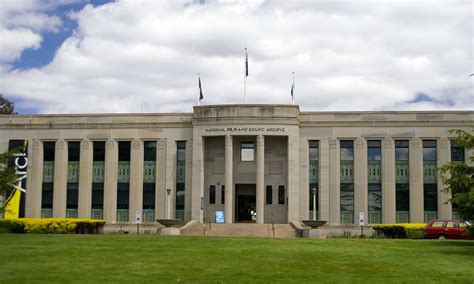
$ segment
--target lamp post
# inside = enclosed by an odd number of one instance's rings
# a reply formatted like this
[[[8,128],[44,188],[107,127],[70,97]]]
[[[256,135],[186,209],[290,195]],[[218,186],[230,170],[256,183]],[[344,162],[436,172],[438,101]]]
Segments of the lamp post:
[[[168,214],[168,219],[171,219],[171,208],[170,199],[171,189],[169,188],[166,190],[167,194],[167,205],[168,209],[167,216]]]
[[[316,194],[317,190],[315,187],[312,189],[313,197],[313,220],[316,220]]]

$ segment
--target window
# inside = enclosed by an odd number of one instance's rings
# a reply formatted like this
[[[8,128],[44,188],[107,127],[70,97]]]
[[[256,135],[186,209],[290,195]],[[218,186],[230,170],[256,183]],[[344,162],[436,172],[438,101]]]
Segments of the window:
[[[353,160],[354,156],[353,145],[353,141],[351,140],[341,140],[340,143],[340,159],[343,160]]]
[[[343,211],[353,211],[354,209],[354,185],[352,184],[341,184],[340,189],[340,210]]]
[[[447,222],[446,227],[447,228],[458,228],[458,226],[457,222]]]
[[[368,210],[371,211],[381,211],[382,207],[382,197],[381,184],[369,184],[368,187]]]
[[[409,184],[396,184],[396,211],[409,211]]]
[[[369,140],[368,142],[367,140],[368,148],[368,160],[371,161],[380,161],[381,159],[381,141],[375,141]]]
[[[117,209],[128,209],[129,207],[129,183],[118,183],[117,186]]]
[[[396,140],[395,143],[395,160],[398,161],[408,161],[409,159],[409,145],[408,140]]]
[[[278,188],[278,204],[285,204],[285,186],[281,185]]]
[[[210,185],[209,192],[209,204],[215,204],[216,200],[216,194],[215,185]]]
[[[423,160],[426,161],[436,161],[437,159],[437,153],[436,144],[436,140],[423,140]]]
[[[433,228],[442,228],[444,226],[444,222],[435,222],[430,226]]]
[[[241,161],[254,161],[254,142],[242,142],[241,145]]]
[[[424,211],[437,211],[437,184],[424,184]]]
[[[156,141],[146,141],[143,143],[144,147],[144,161],[156,161]]]
[[[155,209],[155,183],[144,183],[143,186],[143,209]]]
[[[221,188],[221,204],[225,204],[225,187],[224,184]]]
[[[465,155],[464,148],[458,145],[455,141],[451,141],[451,161],[457,161],[464,162],[465,160]]]
[[[319,158],[319,151],[318,144],[319,144],[317,140],[310,140],[309,143],[309,160],[318,160]]]
[[[266,204],[272,204],[272,187],[271,185],[267,185],[266,188]]]

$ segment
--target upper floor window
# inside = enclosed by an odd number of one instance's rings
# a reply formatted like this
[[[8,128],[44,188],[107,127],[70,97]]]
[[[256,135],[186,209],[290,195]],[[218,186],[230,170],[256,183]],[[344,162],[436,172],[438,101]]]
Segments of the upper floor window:
[[[437,141],[435,140],[423,140],[423,160],[426,161],[436,161],[437,159],[437,148],[436,150]]]
[[[381,141],[377,140],[369,140],[368,142],[367,140],[368,148],[368,160],[371,161],[380,161],[381,159]]]
[[[454,141],[451,141],[451,161],[459,161],[463,162],[465,161],[465,157],[464,148],[459,145]]]
[[[395,160],[398,161],[408,161],[409,159],[409,144],[408,140],[396,140],[395,143]]]
[[[341,140],[340,143],[340,159],[343,160],[352,160],[354,159],[354,155],[353,142],[352,140]]]
[[[254,151],[255,147],[254,142],[242,142],[241,145],[241,161],[254,161]]]
[[[309,159],[312,160],[318,160],[319,158],[319,141],[314,140],[310,140],[309,143]]]

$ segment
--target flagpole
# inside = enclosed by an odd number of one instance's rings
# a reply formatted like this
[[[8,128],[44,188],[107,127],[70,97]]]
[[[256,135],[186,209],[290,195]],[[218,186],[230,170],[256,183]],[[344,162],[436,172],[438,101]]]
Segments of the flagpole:
[[[200,106],[200,96],[198,96],[198,106]],[[198,77],[199,81],[200,79],[200,73],[197,73]]]
[[[292,102],[293,106],[295,103],[295,98],[294,100],[295,94],[295,80],[294,73],[296,72],[292,72],[293,85],[293,89]]]
[[[247,49],[245,46],[245,56],[246,56],[244,75],[244,104],[246,104],[246,86],[247,70],[247,63],[248,65],[247,59],[248,61],[247,54]]]

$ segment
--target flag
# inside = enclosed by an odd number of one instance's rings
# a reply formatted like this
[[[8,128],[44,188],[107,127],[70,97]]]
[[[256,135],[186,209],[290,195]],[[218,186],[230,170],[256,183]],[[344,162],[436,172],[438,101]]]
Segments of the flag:
[[[293,100],[294,97],[294,82],[291,87],[291,96]]]
[[[203,98],[203,95],[201,83],[200,76],[199,79],[199,83],[198,83],[200,95],[199,96],[199,100],[200,102]]]
[[[249,75],[248,68],[248,59],[247,50],[246,48],[246,52],[245,67],[245,76],[247,77]]]

